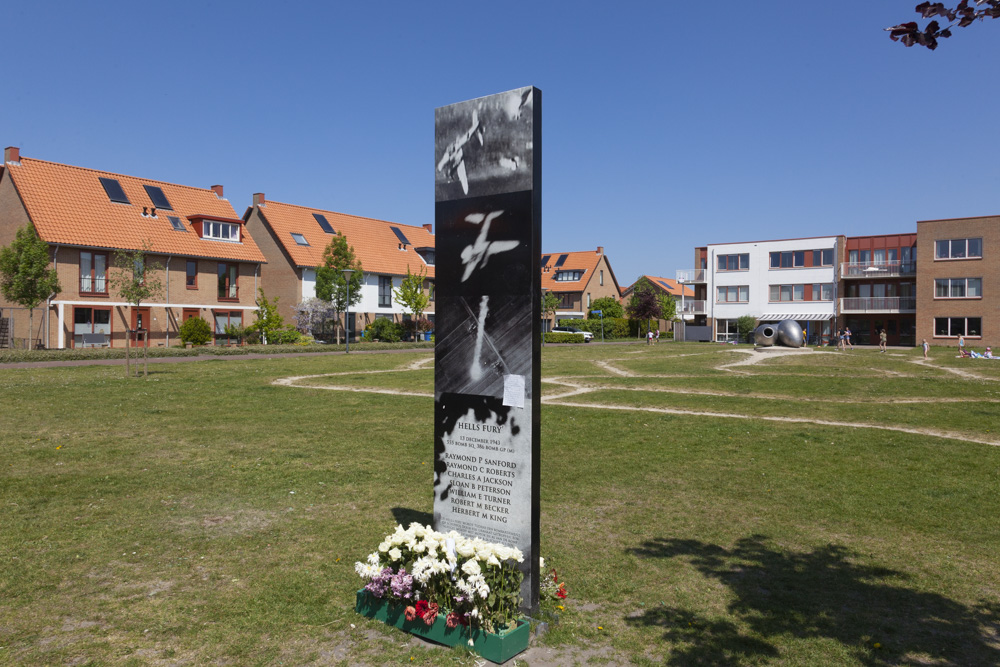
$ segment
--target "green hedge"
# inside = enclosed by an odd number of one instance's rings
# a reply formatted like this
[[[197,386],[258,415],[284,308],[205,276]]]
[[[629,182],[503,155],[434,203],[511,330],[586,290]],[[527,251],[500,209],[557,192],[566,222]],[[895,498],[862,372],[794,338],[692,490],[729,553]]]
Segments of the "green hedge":
[[[544,342],[549,343],[584,343],[585,341],[584,336],[580,334],[559,332],[548,332],[544,334]]]
[[[623,318],[604,318],[603,322],[604,330],[604,340],[626,339],[630,337],[630,320]],[[601,319],[590,319],[588,320],[560,320],[560,326],[572,326],[584,331],[588,331],[594,334],[595,340],[601,341]]]

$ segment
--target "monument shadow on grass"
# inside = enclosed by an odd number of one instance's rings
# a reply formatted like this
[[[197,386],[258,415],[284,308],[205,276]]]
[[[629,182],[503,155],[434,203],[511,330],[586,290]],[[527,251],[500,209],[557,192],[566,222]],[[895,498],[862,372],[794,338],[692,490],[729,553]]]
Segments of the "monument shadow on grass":
[[[642,558],[681,558],[691,563],[700,573],[725,585],[734,597],[728,611],[752,629],[751,637],[730,621],[702,617],[690,610],[667,607],[654,608],[639,616],[626,619],[629,624],[664,628],[664,639],[680,646],[670,654],[667,664],[755,664],[781,655],[773,641],[786,637],[829,639],[841,643],[859,664],[875,666],[906,664],[1000,664],[1000,603],[989,601],[971,607],[935,593],[914,590],[899,584],[908,576],[900,571],[860,563],[861,556],[842,546],[830,545],[805,552],[783,551],[768,545],[765,536],[755,535],[742,539],[731,549],[694,540],[657,538],[628,551]]]
[[[433,514],[429,512],[424,512],[408,508],[397,507],[393,507],[391,511],[397,524],[402,525],[404,529],[409,527],[411,523],[417,522],[421,525],[426,526],[433,524]]]

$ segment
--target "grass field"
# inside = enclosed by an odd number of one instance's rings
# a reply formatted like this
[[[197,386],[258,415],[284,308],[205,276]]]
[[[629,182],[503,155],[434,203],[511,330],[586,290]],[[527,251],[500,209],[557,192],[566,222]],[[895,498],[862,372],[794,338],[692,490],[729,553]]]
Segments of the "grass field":
[[[936,348],[925,365],[919,351],[765,354],[706,344],[546,346],[543,351],[541,551],[568,583],[570,595],[547,634],[534,641],[522,664],[1000,665],[1000,362],[954,359],[954,352]],[[431,648],[354,614],[355,560],[362,559],[397,522],[428,521],[432,506],[433,354],[423,351],[263,359],[233,358],[151,365],[149,380],[125,380],[120,366],[0,369],[0,664],[221,664],[476,664],[462,649]]]

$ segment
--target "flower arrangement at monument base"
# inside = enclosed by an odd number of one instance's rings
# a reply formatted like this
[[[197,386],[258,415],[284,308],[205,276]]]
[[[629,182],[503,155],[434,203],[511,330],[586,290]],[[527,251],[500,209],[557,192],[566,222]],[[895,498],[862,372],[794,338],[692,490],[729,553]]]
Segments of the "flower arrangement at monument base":
[[[495,662],[502,662],[528,648],[529,625],[519,617],[520,587],[523,576],[517,566],[524,558],[518,549],[461,536],[458,532],[440,533],[414,522],[406,531],[399,525],[364,562],[357,562],[354,569],[367,583],[357,594],[356,612],[387,623],[405,631],[447,645],[467,644],[483,657]]]

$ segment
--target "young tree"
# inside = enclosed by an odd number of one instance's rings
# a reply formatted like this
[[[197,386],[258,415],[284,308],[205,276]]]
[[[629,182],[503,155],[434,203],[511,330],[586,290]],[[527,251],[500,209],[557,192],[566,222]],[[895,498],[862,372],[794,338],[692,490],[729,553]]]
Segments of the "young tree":
[[[672,321],[676,319],[676,301],[672,294],[659,294],[659,298],[661,306],[661,319]]]
[[[608,296],[598,298],[592,302],[588,314],[588,319],[599,319],[600,316],[593,314],[593,311],[598,310],[602,311],[604,318],[620,318],[624,317],[624,310],[621,304],[613,297]]]
[[[247,328],[258,332],[262,343],[268,344],[268,337],[274,340],[277,334],[284,326],[284,319],[278,312],[278,305],[279,297],[275,297],[273,302],[268,300],[262,288],[258,288],[258,296],[255,302],[257,307],[256,316],[256,321]]]
[[[747,342],[749,336],[754,330],[756,326],[756,318],[751,315],[745,315],[737,318],[737,327],[740,343]]]
[[[902,23],[885,29],[893,41],[901,41],[907,48],[916,44],[932,50],[936,49],[938,39],[947,38],[952,35],[951,28],[956,27],[964,28],[977,21],[982,21],[988,18],[1000,18],[1000,0],[962,0],[953,8],[947,7],[941,2],[922,2],[913,9],[925,19],[940,16],[951,22],[943,28],[934,19],[923,29],[915,22]]]
[[[659,290],[652,285],[646,278],[642,277],[635,283],[628,303],[625,307],[625,312],[630,318],[638,320],[646,320],[648,332],[651,328],[651,320],[664,318],[664,304]]]
[[[424,292],[423,285],[426,273],[422,266],[417,274],[412,274],[407,266],[407,276],[403,278],[399,290],[393,290],[393,294],[398,302],[412,313],[416,333],[419,334],[426,321],[421,318],[429,302],[429,296]]]
[[[559,298],[553,293],[549,291],[543,291],[541,302],[541,313],[542,319],[547,321],[554,318],[554,315],[559,304]],[[543,333],[542,342],[544,346],[544,335]]]
[[[112,269],[109,275],[108,282],[112,289],[116,291],[120,299],[127,302],[134,308],[139,308],[143,302],[160,296],[163,289],[162,281],[153,272],[163,268],[158,264],[149,262],[147,258],[150,248],[149,243],[144,241],[140,248],[132,250],[121,249],[115,251]],[[129,359],[130,335],[126,334],[126,375],[129,376]]]
[[[31,222],[17,230],[15,238],[9,246],[0,249],[0,290],[6,299],[29,310],[29,331],[28,346],[31,350],[34,336],[33,317],[33,310],[52,295],[60,292],[61,288],[55,270],[49,268],[49,259],[48,244],[39,238]]]
[[[331,302],[337,317],[351,306],[361,301],[361,290],[363,283],[363,272],[361,262],[356,258],[353,247],[348,245],[345,237],[339,234],[334,236],[324,251],[322,265],[316,268],[316,293],[318,298]],[[352,269],[350,284],[350,303],[348,303],[348,284],[342,272],[345,269]],[[337,345],[340,342],[338,328]]]

